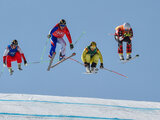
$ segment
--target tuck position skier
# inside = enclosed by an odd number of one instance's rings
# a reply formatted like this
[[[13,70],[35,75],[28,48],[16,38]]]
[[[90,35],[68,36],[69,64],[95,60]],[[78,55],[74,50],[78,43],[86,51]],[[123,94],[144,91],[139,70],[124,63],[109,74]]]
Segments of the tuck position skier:
[[[114,36],[116,41],[118,42],[118,51],[120,59],[120,60],[124,60],[123,51],[123,42],[127,42],[126,49],[126,54],[127,52],[126,59],[127,60],[131,59],[132,45],[131,41],[133,36],[133,32],[131,27],[129,23],[124,23],[124,24],[119,26],[115,28],[116,31]]]
[[[96,42],[91,42],[91,44],[87,47],[85,48],[82,54],[81,58],[83,62],[85,67],[86,67],[86,72],[89,73],[91,72],[92,73],[96,72],[95,69],[98,63],[98,62],[100,58],[101,65],[100,63],[100,68],[103,68],[103,58],[101,53],[97,47]],[[90,68],[91,66],[91,70]]]
[[[59,56],[59,60],[62,60],[65,56],[66,43],[63,38],[63,37],[66,33],[66,35],[70,44],[70,49],[73,49],[74,47],[72,43],[72,41],[70,33],[66,25],[66,21],[63,19],[61,19],[59,23],[54,26],[53,29],[51,29],[49,33],[48,38],[50,38],[51,44],[51,46],[49,56],[51,58],[53,54],[54,52],[55,54],[56,45],[57,43],[61,44],[62,47],[61,48]]]
[[[3,64],[5,68],[6,64],[9,70],[11,76],[12,74],[14,71],[13,71],[11,66],[11,62],[16,61],[17,61],[18,65],[18,69],[21,70],[22,70],[21,65],[22,61],[22,57],[24,61],[24,65],[27,65],[27,62],[25,57],[21,49],[18,45],[18,41],[17,40],[13,40],[10,46],[9,44],[5,50],[3,57]]]

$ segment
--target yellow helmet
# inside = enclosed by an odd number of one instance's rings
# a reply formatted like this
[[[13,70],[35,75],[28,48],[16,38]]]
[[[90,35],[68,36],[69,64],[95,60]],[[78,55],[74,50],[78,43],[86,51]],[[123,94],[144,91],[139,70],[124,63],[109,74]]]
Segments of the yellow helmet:
[[[90,46],[97,46],[96,42],[92,41],[90,44]]]

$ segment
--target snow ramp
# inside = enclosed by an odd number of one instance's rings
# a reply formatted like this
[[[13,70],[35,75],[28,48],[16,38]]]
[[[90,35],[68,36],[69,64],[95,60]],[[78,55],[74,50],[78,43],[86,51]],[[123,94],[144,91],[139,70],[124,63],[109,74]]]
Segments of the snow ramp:
[[[48,96],[44,95],[40,95],[18,94],[0,94],[0,120],[160,120],[160,103],[158,102],[146,102],[140,101],[118,100],[114,100],[104,99],[92,98],[70,97]]]

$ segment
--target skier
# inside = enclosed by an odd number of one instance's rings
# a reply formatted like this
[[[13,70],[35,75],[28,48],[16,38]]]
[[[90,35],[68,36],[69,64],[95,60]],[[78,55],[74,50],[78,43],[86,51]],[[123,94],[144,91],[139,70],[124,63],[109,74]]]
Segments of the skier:
[[[120,59],[120,60],[124,60],[123,51],[123,42],[127,42],[126,48],[127,46],[126,51],[127,55],[126,56],[126,60],[127,60],[131,59],[132,45],[131,41],[133,36],[133,32],[131,27],[129,23],[124,23],[124,24],[119,26],[115,28],[116,31],[114,36],[116,41],[118,42],[118,51]]]
[[[13,71],[11,66],[11,62],[16,61],[17,61],[18,65],[18,69],[21,70],[22,70],[21,65],[22,61],[22,57],[24,61],[24,65],[27,65],[27,62],[25,57],[21,49],[18,45],[18,41],[17,40],[13,40],[10,46],[9,44],[5,50],[3,57],[3,63],[4,67],[7,65],[10,75],[12,75],[14,71]]]
[[[81,58],[83,62],[85,67],[86,67],[86,72],[89,73],[93,73],[97,72],[95,70],[97,69],[95,69],[98,63],[98,62],[100,58],[101,65],[100,63],[100,68],[104,68],[103,65],[103,58],[101,53],[97,47],[96,42],[91,42],[89,46],[85,48],[82,54]],[[90,68],[91,65],[91,70]]]
[[[67,37],[70,44],[70,49],[72,50],[74,47],[72,43],[72,41],[70,33],[66,25],[66,21],[63,19],[61,19],[59,23],[55,25],[57,26],[53,27],[53,29],[51,29],[49,33],[48,38],[52,38],[50,39],[51,41],[51,46],[49,56],[51,59],[54,52],[55,54],[56,45],[58,41],[59,45],[60,43],[62,47],[61,48],[59,56],[59,60],[62,60],[65,56],[66,43],[63,38],[63,37],[65,33]]]

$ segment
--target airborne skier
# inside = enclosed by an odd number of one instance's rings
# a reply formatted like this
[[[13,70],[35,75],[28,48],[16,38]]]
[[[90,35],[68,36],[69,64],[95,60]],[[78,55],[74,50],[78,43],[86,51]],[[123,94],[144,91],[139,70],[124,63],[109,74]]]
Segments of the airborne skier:
[[[61,48],[59,56],[59,60],[62,60],[65,56],[66,43],[63,38],[63,37],[66,33],[66,35],[70,44],[70,49],[72,50],[74,47],[72,43],[72,41],[70,33],[66,25],[66,21],[63,19],[61,19],[59,23],[55,25],[57,26],[53,27],[53,29],[51,29],[49,33],[48,38],[52,38],[50,39],[51,41],[51,46],[49,56],[51,59],[54,52],[55,54],[56,45],[57,43],[61,44],[62,47]]]
[[[25,57],[21,49],[18,45],[18,41],[17,40],[13,40],[10,46],[9,44],[5,50],[3,57],[3,64],[5,68],[6,64],[9,70],[10,75],[12,75],[14,71],[13,71],[11,66],[11,62],[16,61],[17,61],[18,65],[18,69],[21,70],[22,70],[21,65],[22,61],[22,57],[24,61],[24,65],[27,65],[27,62]]]
[[[123,51],[123,42],[127,42],[126,51],[127,54],[126,59],[127,60],[131,59],[132,45],[131,40],[132,42],[133,33],[132,29],[129,23],[124,23],[124,24],[119,26],[115,28],[116,32],[115,31],[115,36],[114,36],[116,41],[118,42],[118,51],[120,59],[120,60],[124,60]]]
[[[83,62],[85,67],[86,67],[86,72],[89,73],[94,73],[96,72],[95,69],[98,63],[98,62],[100,58],[101,65],[100,63],[100,68],[104,68],[103,65],[103,58],[101,53],[97,47],[96,42],[91,42],[91,44],[87,47],[85,48],[82,54],[81,58]],[[91,65],[91,70],[90,68]]]

